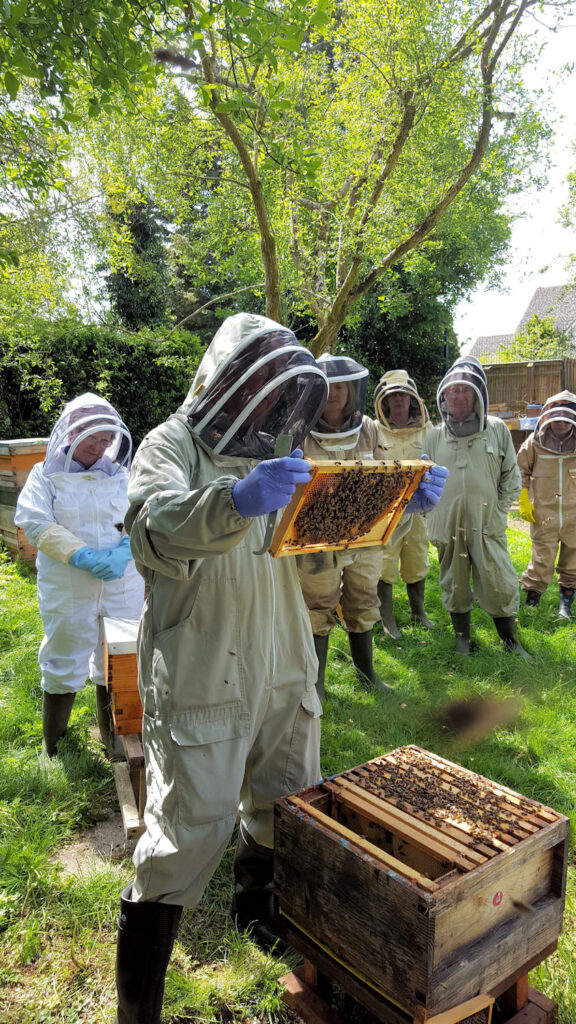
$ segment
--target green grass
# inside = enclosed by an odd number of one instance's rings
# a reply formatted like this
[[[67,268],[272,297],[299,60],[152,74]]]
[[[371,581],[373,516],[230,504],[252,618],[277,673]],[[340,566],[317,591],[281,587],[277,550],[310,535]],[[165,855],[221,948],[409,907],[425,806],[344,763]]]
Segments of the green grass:
[[[115,918],[120,888],[132,878],[131,860],[104,860],[86,876],[66,875],[55,856],[63,845],[117,807],[112,769],[88,730],[95,725],[94,692],[89,686],[78,696],[61,756],[51,762],[42,755],[39,674],[36,658],[41,632],[33,574],[0,556],[0,1020],[4,1024],[110,1024],[114,1017]],[[410,627],[410,612],[404,585],[395,586],[395,607],[403,638],[395,642],[375,632],[375,664],[382,678],[396,686],[393,694],[367,694],[356,682],[345,631],[338,625],[331,634],[322,740],[322,772],[327,776],[350,768],[398,746],[412,742],[550,805],[573,820],[576,815],[576,699],[575,626],[561,624],[557,618],[557,584],[551,586],[536,610],[519,612],[519,638],[534,658],[531,663],[503,651],[491,620],[477,608],[472,612],[473,632],[479,647],[472,658],[456,657],[449,615],[443,610],[434,559],[427,587],[426,611],[439,627],[432,632]],[[278,994],[277,978],[292,968],[294,960],[273,961],[235,931],[229,920],[232,854],[230,848],[198,909],[186,912],[168,974],[163,1021],[167,1022],[281,1022],[287,1014]],[[557,952],[531,973],[531,983],[559,1003],[557,1024],[572,1024],[576,1018],[576,878],[571,850],[564,927]],[[468,740],[444,728],[441,710],[448,701],[479,697],[516,709],[513,716],[484,735]],[[518,574],[530,558],[529,535],[511,528],[509,546]]]

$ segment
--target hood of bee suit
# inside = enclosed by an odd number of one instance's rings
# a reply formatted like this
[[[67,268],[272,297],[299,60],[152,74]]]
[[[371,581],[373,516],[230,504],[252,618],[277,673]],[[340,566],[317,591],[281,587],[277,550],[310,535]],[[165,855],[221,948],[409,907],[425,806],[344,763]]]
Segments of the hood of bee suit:
[[[475,357],[459,357],[448,371],[442,380],[437,390],[437,402],[439,411],[448,429],[455,437],[473,437],[483,432],[487,425],[488,395],[486,374],[481,364]],[[471,387],[475,394],[474,408],[467,418],[461,423],[456,423],[447,410],[444,394],[446,387],[463,384]]]
[[[534,431],[535,440],[543,447],[557,454],[574,452],[576,448],[576,395],[568,391],[564,390],[546,400]],[[570,428],[566,434],[559,437],[555,436],[550,427],[554,424],[567,424]]]
[[[86,472],[86,467],[74,457],[80,445],[95,435],[110,442],[106,448],[101,450],[99,457],[90,467],[90,473],[98,471],[111,476],[130,466],[132,451],[131,435],[116,409],[101,396],[88,392],[77,397],[66,404],[54,426],[49,439],[43,469],[48,476],[58,472]]]
[[[310,434],[326,451],[352,449],[357,445],[362,425],[365,408],[368,377],[368,370],[351,357],[336,355],[324,354],[317,359],[318,365],[326,375],[329,384],[346,383],[348,390],[348,395],[339,426],[331,426],[322,416]]]
[[[225,319],[205,352],[181,411],[186,415],[191,431],[215,454],[261,459],[273,457],[277,436],[288,433],[293,439],[292,449],[300,447],[323,409],[328,391],[326,377],[311,354],[296,338],[293,332],[267,317],[248,313],[239,313]]]
[[[427,408],[419,395],[414,381],[404,369],[397,369],[389,371],[382,376],[374,392],[374,407],[377,419],[388,429],[394,429],[396,425],[389,420],[390,412],[388,397],[394,393],[402,393],[410,395],[410,409],[408,425],[402,429],[421,429],[430,422]]]

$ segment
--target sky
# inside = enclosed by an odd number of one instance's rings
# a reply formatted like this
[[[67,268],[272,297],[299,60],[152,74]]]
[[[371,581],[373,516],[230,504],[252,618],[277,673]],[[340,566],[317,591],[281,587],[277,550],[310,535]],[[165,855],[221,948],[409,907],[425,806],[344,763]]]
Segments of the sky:
[[[497,291],[479,288],[455,309],[454,327],[464,355],[478,336],[513,333],[536,288],[564,284],[573,276],[565,266],[568,256],[576,254],[576,235],[558,224],[559,211],[568,196],[567,173],[576,169],[576,69],[568,80],[554,88],[554,106],[563,118],[562,127],[555,137],[548,187],[540,193],[534,190],[525,191],[510,204],[510,209],[523,215],[513,226],[510,252],[501,275],[501,284]],[[563,28],[556,35],[546,32],[547,44],[538,72],[540,76],[553,68],[576,59],[576,22]]]

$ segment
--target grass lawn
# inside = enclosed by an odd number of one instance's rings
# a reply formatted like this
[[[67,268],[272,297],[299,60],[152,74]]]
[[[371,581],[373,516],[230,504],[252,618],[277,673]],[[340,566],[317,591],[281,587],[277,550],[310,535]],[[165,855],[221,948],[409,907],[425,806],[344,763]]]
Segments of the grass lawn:
[[[87,687],[77,699],[61,756],[51,761],[42,754],[39,673],[36,658],[41,634],[34,575],[0,555],[0,941],[0,1021],[4,1024],[111,1024],[114,1018],[115,919],[120,889],[133,877],[130,859],[105,858],[89,874],[66,874],[57,855],[62,846],[117,807],[113,771],[88,730],[95,724],[94,688]],[[412,742],[547,804],[574,820],[576,813],[576,629],[557,620],[558,584],[552,584],[537,609],[519,611],[519,637],[534,659],[529,662],[502,650],[492,621],[477,608],[471,613],[478,649],[471,658],[455,657],[453,629],[441,603],[434,560],[427,587],[426,611],[439,627],[432,632],[412,628],[404,585],[395,586],[396,612],[403,639],[394,642],[376,631],[375,664],[382,678],[396,686],[393,694],[368,694],[355,682],[345,630],[338,625],[331,634],[322,738],[322,774],[341,772],[399,746]],[[275,983],[296,961],[269,959],[233,930],[227,912],[230,897],[232,853],[230,849],[198,910],[186,913],[168,975],[163,1022],[263,1024],[288,1019]],[[557,1024],[573,1024],[576,1019],[576,876],[571,846],[564,928],[557,952],[531,973],[531,983],[559,1004]],[[448,701],[481,698],[504,711],[482,732],[456,735],[447,725],[441,710]],[[518,574],[528,562],[530,537],[512,524],[508,543]]]

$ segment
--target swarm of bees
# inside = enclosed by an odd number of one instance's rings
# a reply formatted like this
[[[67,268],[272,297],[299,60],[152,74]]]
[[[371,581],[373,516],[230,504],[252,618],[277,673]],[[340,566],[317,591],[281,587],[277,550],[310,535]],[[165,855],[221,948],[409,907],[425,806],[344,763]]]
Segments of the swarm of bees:
[[[350,469],[344,473],[325,474],[316,478],[310,488],[305,501],[293,522],[299,544],[336,544],[345,539],[352,540],[367,534],[406,488],[413,477],[401,467],[399,462],[394,462],[394,470],[387,472],[373,472],[361,466]]]

